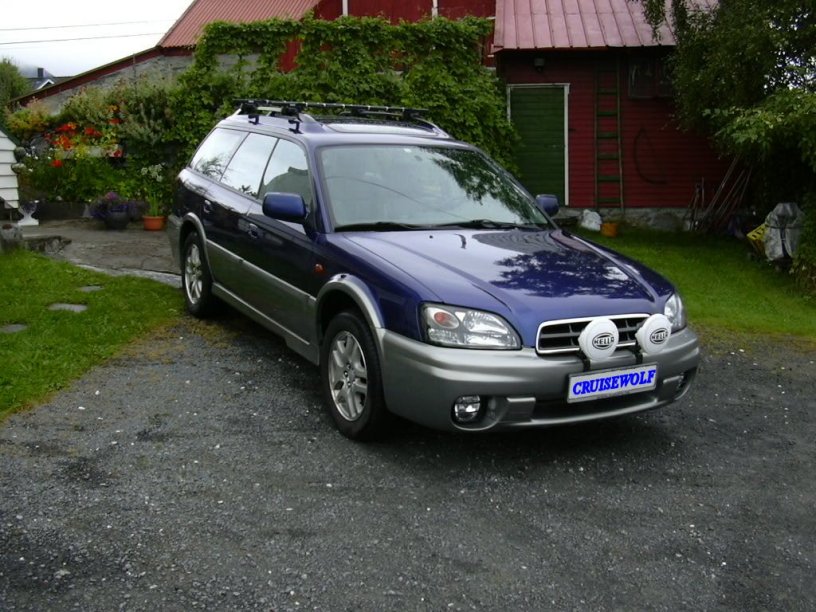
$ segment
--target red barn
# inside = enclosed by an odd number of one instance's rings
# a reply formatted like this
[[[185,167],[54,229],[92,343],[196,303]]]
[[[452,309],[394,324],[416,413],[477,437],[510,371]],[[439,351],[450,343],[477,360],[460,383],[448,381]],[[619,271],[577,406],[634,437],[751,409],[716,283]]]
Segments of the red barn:
[[[532,192],[557,193],[561,202],[570,206],[611,208],[684,207],[690,203],[698,186],[710,185],[712,192],[725,173],[728,164],[716,156],[706,138],[680,130],[674,115],[671,86],[666,76],[666,61],[676,40],[666,25],[653,34],[639,3],[625,0],[497,0],[494,48],[499,74],[507,84],[509,113],[522,138],[518,161],[523,181]]]

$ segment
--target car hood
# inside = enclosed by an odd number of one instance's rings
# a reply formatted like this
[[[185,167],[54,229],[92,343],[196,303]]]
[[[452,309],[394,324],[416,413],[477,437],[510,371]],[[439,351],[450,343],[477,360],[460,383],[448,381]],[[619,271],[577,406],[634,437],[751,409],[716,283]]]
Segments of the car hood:
[[[536,324],[548,320],[618,314],[659,312],[673,288],[667,281],[647,268],[562,230],[535,230],[518,228],[511,230],[472,230],[448,229],[436,231],[353,232],[342,234],[345,238],[374,255],[400,268],[431,293],[426,299],[456,305],[464,305],[498,312],[518,321],[531,320]]]

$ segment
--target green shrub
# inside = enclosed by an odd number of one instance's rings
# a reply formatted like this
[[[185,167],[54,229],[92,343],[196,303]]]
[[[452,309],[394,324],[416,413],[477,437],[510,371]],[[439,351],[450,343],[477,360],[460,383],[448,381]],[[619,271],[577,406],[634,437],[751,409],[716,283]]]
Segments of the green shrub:
[[[800,244],[794,260],[793,272],[799,285],[806,290],[816,294],[816,192],[812,191],[807,193],[802,202],[802,207],[805,214],[804,224],[800,240]]]

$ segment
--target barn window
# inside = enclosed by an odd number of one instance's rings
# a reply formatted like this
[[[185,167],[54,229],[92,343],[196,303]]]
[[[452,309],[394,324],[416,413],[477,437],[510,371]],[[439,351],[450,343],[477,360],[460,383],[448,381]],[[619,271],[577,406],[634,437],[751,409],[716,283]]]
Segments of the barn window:
[[[673,91],[665,63],[662,59],[652,58],[638,58],[629,60],[628,88],[630,98],[645,99],[659,97],[670,97]]]

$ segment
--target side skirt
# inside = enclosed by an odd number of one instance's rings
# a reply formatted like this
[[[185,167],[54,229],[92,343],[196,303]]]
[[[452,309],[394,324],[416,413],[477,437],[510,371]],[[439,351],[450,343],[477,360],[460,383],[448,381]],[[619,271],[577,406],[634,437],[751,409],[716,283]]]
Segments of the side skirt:
[[[294,333],[267,316],[219,284],[213,284],[213,293],[229,305],[269,330],[283,338],[287,346],[315,365],[319,364],[319,349],[316,344],[310,342]]]

